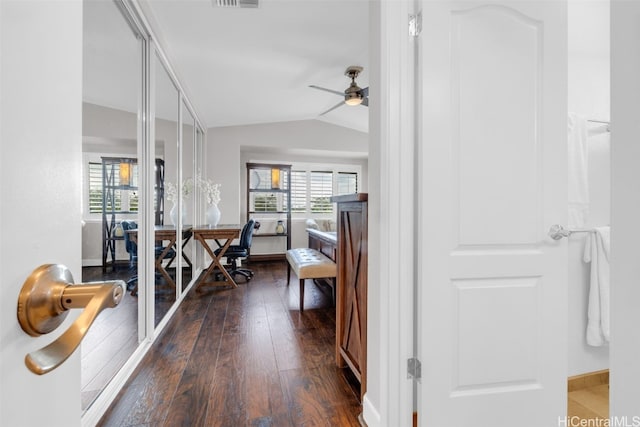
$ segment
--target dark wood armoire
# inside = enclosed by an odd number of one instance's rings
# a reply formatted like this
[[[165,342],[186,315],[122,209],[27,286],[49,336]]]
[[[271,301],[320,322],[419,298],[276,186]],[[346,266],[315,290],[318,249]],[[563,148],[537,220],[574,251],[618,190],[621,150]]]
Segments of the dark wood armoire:
[[[368,256],[368,194],[364,193],[332,197],[332,201],[337,203],[337,249],[336,260],[337,264],[336,305],[336,361],[339,367],[348,367],[353,373],[360,383],[360,399],[364,396],[366,389],[367,331],[367,278]]]

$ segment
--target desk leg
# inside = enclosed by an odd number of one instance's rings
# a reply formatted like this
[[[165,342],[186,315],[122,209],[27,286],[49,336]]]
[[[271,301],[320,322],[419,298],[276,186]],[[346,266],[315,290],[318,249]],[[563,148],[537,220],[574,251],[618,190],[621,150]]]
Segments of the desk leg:
[[[186,246],[191,238],[191,235],[190,235],[184,239],[182,245],[182,256],[184,260],[185,260],[189,267],[192,267],[192,263],[190,259],[186,254],[184,250]],[[177,255],[177,246],[174,241],[174,244],[173,246],[176,250],[176,255],[173,256],[169,261],[167,265],[167,267],[171,266],[171,265],[174,261]]]
[[[184,250],[185,247],[188,242],[188,240],[187,240],[183,243],[182,248],[182,256],[184,260],[185,260],[189,267],[192,267],[192,263],[188,256],[186,254]]]
[[[165,248],[161,254],[156,258],[155,263],[156,268],[173,288],[175,289],[176,285],[174,281],[169,274],[162,265],[162,261],[173,246],[175,242],[175,239],[171,239],[169,244]]]
[[[199,283],[196,289],[199,289],[204,283],[207,277],[214,271],[216,266],[220,269],[222,274],[226,277],[229,282],[234,288],[238,287],[237,283],[232,278],[224,267],[220,262],[220,260],[230,245],[233,239],[228,239],[222,247],[220,252],[217,257],[203,238],[196,237],[201,243],[205,249],[212,259],[212,261],[210,265],[204,274],[201,278]]]

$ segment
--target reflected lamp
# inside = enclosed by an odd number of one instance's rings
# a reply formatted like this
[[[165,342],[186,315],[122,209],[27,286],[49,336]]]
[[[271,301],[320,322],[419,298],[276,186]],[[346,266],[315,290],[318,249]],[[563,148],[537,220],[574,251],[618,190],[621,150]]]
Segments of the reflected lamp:
[[[131,184],[131,163],[127,162],[121,162],[119,165],[119,181],[120,185],[125,186],[130,186]]]
[[[280,189],[281,184],[280,179],[280,169],[272,168],[271,171],[271,188],[274,189]]]

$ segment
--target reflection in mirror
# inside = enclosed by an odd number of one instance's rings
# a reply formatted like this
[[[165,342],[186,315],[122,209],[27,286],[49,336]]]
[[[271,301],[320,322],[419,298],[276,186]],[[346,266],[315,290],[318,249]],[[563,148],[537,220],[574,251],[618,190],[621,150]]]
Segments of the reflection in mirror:
[[[128,283],[131,291],[137,284],[137,245],[129,239],[128,228],[135,228],[138,222],[138,162],[137,119],[141,89],[141,39],[137,38],[114,2],[96,1],[85,1],[83,11],[83,171],[81,179],[83,184],[82,282],[121,279]],[[138,315],[138,298],[127,295],[118,307],[99,315],[81,343],[81,372],[82,410],[86,410],[133,353],[139,342]]]
[[[195,127],[195,122],[193,117],[184,103],[182,103],[182,175],[184,179],[194,181],[196,177],[194,165]],[[182,290],[186,289],[192,279],[193,271],[192,263],[195,258],[195,242],[190,238],[184,238],[183,255],[180,264],[182,268]],[[186,228],[196,224],[195,218],[196,210],[197,190],[195,192],[185,197],[183,201],[186,207],[186,216],[184,222]],[[189,234],[191,232],[186,229],[185,233]]]
[[[179,216],[179,193],[189,193],[192,187],[189,182],[178,183],[178,173],[179,169],[178,156],[178,108],[180,104],[178,91],[158,56],[154,54],[155,80],[155,128],[156,152],[162,151],[164,164],[164,213],[155,228],[156,245],[155,292],[155,326],[159,324],[176,300],[178,278],[175,272],[180,270],[176,244],[177,238],[176,226]]]
[[[204,134],[201,128],[196,123],[196,135],[194,157],[194,168],[197,177],[206,178],[205,171],[203,164],[203,148]],[[193,223],[197,226],[205,224],[206,198],[205,194],[200,185],[196,193],[195,204],[196,215]],[[204,266],[204,250],[201,244],[196,244],[194,250],[193,266],[192,270],[197,274]],[[199,277],[195,277],[196,281]]]

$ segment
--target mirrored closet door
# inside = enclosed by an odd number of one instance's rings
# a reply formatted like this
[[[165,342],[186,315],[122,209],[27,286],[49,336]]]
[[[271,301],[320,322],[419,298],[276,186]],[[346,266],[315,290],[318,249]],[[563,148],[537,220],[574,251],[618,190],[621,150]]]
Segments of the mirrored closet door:
[[[140,196],[144,189],[140,187],[141,146],[139,117],[143,90],[142,69],[144,40],[125,17],[114,1],[86,1],[83,10],[84,31],[83,46],[83,132],[82,145],[83,159],[82,178],[83,196],[82,213],[83,219],[82,232],[83,282],[121,279],[127,283],[127,295],[116,309],[106,311],[99,316],[81,344],[81,375],[82,409],[87,409],[132,355],[145,335],[144,328],[139,328],[139,314],[143,314],[144,306],[137,297],[138,274],[143,246],[136,238],[137,229],[140,224]]]
[[[133,369],[136,358],[167,324],[189,285],[198,273],[194,259],[202,252],[191,239],[191,228],[198,218],[198,198],[195,184],[197,160],[203,148],[204,130],[183,91],[161,46],[155,43],[153,35],[136,3],[125,0],[84,0],[83,103],[83,172],[81,177],[83,190],[83,282],[119,279],[127,282],[127,292],[120,306],[100,315],[82,343],[82,407],[85,418],[90,419],[108,402],[110,393],[103,393],[105,389],[116,390],[127,378],[121,373]]]

